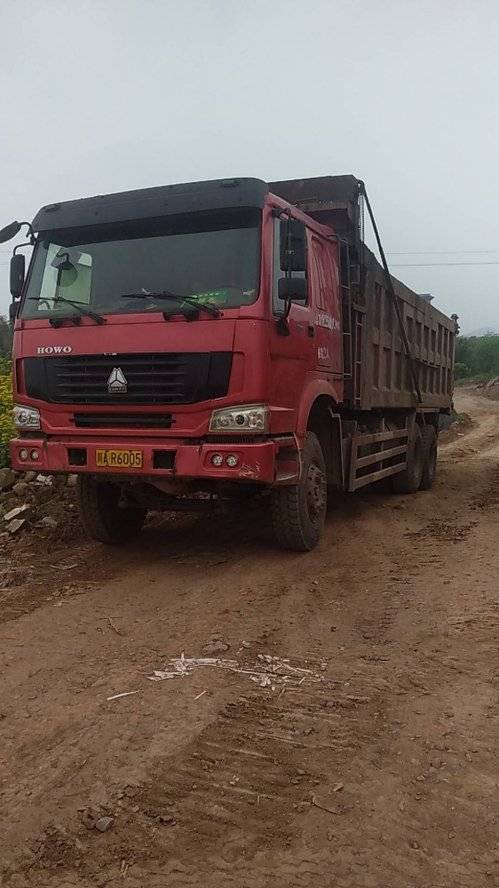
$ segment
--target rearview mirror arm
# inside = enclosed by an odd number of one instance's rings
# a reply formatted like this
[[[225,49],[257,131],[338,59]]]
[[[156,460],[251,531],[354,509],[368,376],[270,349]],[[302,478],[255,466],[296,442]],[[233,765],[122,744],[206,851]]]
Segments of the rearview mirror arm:
[[[279,335],[286,336],[290,336],[290,331],[288,322],[288,318],[291,308],[292,301],[290,297],[284,301],[284,310],[282,315],[280,315],[276,322],[276,329]]]
[[[279,335],[285,336],[289,336],[290,332],[288,318],[291,308],[292,301],[289,296],[285,301],[283,314],[279,317],[276,323],[276,328]],[[283,210],[279,212],[278,217],[281,219],[283,215],[286,215],[288,224],[286,235],[286,245],[285,252],[288,257],[292,254],[291,247],[291,231],[289,223],[291,219],[291,213],[287,210]],[[289,279],[292,277],[292,271],[289,261],[285,272],[285,277]]]
[[[35,233],[32,226],[30,222],[25,221],[19,224],[22,225],[26,225],[28,230],[29,241],[24,244],[18,245],[19,246],[24,246],[28,245],[30,246],[34,246],[36,238]],[[19,248],[17,247],[17,245],[15,249]]]
[[[21,248],[28,246],[33,246],[35,242],[34,237],[34,236],[29,241],[16,245],[13,251],[13,255],[16,255],[17,251]]]

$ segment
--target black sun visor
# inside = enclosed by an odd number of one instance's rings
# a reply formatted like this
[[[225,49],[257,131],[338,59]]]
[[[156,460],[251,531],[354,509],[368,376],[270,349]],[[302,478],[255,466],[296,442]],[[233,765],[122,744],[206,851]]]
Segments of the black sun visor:
[[[160,218],[164,216],[242,208],[262,208],[269,189],[267,183],[255,178],[235,178],[156,187],[62,202],[45,206],[37,213],[33,221],[34,231],[41,232],[125,222],[129,221]]]

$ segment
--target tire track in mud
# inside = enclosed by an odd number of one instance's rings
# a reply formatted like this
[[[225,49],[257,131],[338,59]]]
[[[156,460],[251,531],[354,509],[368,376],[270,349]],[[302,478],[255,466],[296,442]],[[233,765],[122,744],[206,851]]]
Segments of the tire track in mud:
[[[351,825],[366,823],[343,792],[335,797],[331,792],[331,773],[342,774],[355,764],[366,784],[375,759],[377,773],[385,760],[390,772],[393,749],[382,726],[387,702],[393,705],[393,699],[426,697],[430,693],[427,669],[419,662],[418,669],[393,671],[388,695],[386,677],[374,693],[378,681],[369,668],[361,680],[361,670],[355,668],[348,684],[355,683],[355,695],[343,689],[325,694],[323,688],[288,691],[282,696],[245,695],[229,706],[190,744],[177,755],[156,763],[144,785],[133,796],[133,805],[120,803],[118,821],[127,841],[108,847],[101,865],[104,869],[109,856],[118,856],[138,871],[167,873],[175,886],[191,885],[202,874],[206,884],[215,885],[222,876],[228,884],[266,885],[272,873],[268,855],[277,854],[282,871],[287,849],[299,842],[304,820],[315,808],[314,799]],[[384,608],[379,600],[369,630],[361,633],[371,649],[395,644],[388,636],[400,610],[396,604]],[[307,878],[325,878],[331,855],[309,851],[305,862],[295,851],[292,884],[307,884]],[[397,557],[411,588],[417,582],[419,561],[408,558],[414,547],[404,537],[400,543]],[[412,829],[401,824],[400,814],[389,819],[391,829],[408,845]],[[399,569],[394,568],[395,579],[389,580],[383,597],[401,587]],[[51,844],[39,861],[50,870],[56,862]],[[81,853],[65,854],[65,866],[83,865]],[[450,524],[436,540],[437,545],[454,538]],[[371,667],[377,656],[365,654]],[[434,769],[430,763],[426,787]],[[407,585],[402,583],[402,590],[407,596]],[[347,844],[351,854],[353,837]],[[390,657],[379,657],[381,664]]]
[[[42,881],[74,869],[89,878],[96,872],[112,879],[115,867],[109,867],[109,859],[127,860],[137,870],[175,874],[174,885],[189,885],[202,873],[211,886],[231,864],[235,880],[242,861],[255,867],[251,875],[246,873],[248,884],[264,885],[270,874],[267,861],[260,870],[259,857],[284,850],[299,839],[303,820],[320,803],[342,816],[353,806],[342,791],[323,794],[331,772],[356,756],[362,745],[373,738],[371,721],[380,705],[376,695],[351,694],[339,687],[333,688],[326,682],[292,689],[246,693],[223,709],[215,720],[176,755],[155,762],[144,784],[124,788],[108,805],[116,817],[116,830],[103,849],[96,846],[94,835],[81,830],[58,831],[53,826],[38,843],[32,875]],[[364,710],[364,731],[359,728],[359,709]],[[319,875],[316,862],[310,861]],[[89,869],[88,857],[94,858]]]

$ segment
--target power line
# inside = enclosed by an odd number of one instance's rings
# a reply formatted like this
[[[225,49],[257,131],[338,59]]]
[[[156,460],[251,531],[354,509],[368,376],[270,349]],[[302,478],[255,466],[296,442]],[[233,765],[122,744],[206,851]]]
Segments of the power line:
[[[475,262],[439,262],[417,263],[390,263],[390,267],[419,267],[438,266],[442,267],[449,266],[482,266],[499,265],[499,260],[495,261]]]
[[[482,254],[490,254],[499,253],[499,248],[495,249],[479,250],[468,250],[464,249],[460,250],[446,250],[434,251],[430,250],[426,251],[397,251],[387,252],[388,255],[459,255]]]

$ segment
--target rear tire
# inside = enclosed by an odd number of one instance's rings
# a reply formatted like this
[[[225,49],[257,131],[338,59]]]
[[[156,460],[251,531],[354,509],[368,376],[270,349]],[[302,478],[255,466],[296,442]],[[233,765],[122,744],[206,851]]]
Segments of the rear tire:
[[[107,481],[101,481],[87,475],[80,475],[78,479],[78,495],[80,519],[88,536],[102,543],[115,545],[127,542],[138,534],[142,528],[147,512],[144,508],[120,505],[121,492],[118,486]]]
[[[420,486],[420,490],[429,490],[433,485],[436,474],[437,458],[437,435],[434,427],[430,425],[425,425],[422,430],[422,444],[424,456],[423,463],[423,469],[422,478]]]
[[[284,549],[303,552],[312,550],[319,541],[325,521],[327,506],[327,477],[324,455],[317,436],[308,431],[302,457],[302,475],[299,484],[275,488],[271,494],[271,511],[273,531],[277,543]]]
[[[404,494],[417,492],[420,488],[422,482],[424,466],[424,456],[422,435],[419,426],[416,425],[414,433],[407,456],[407,464],[405,469],[392,477],[392,488],[394,492]]]

